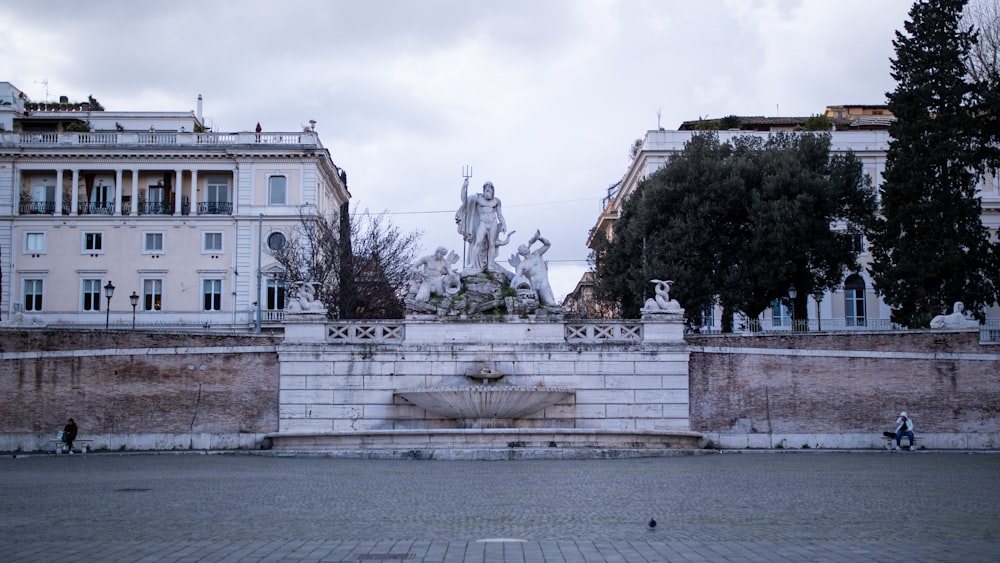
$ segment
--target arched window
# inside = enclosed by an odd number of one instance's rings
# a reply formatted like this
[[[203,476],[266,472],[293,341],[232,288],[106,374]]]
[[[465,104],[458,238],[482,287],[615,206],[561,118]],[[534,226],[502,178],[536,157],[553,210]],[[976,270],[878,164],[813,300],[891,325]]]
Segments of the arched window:
[[[865,317],[865,284],[863,278],[857,274],[852,274],[846,278],[844,285],[846,325],[849,327],[854,326],[865,326],[866,322]]]

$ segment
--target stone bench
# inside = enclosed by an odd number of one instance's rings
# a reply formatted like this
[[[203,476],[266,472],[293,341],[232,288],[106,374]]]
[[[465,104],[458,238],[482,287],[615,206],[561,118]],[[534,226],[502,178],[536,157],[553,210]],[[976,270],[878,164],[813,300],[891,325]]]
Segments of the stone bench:
[[[92,449],[91,444],[93,440],[87,439],[74,439],[74,446],[78,447],[81,453],[87,454]],[[49,442],[54,445],[54,450],[56,454],[64,453],[65,443],[59,439],[53,439]],[[69,453],[73,453],[71,450]]]
[[[885,442],[886,449],[890,451],[894,449],[895,443],[895,436],[894,434],[891,436],[883,435],[882,437]],[[914,439],[909,448],[903,448],[912,450],[913,448],[912,444],[915,444],[918,440],[923,441],[923,436],[918,435],[914,434]],[[901,440],[901,444],[909,441],[909,437],[904,435]]]

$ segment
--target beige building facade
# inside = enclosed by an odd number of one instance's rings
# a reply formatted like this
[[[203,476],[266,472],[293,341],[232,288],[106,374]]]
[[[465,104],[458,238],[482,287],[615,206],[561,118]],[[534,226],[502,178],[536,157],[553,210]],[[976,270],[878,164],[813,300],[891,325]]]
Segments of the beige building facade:
[[[196,112],[107,112],[94,98],[82,103],[33,103],[12,84],[0,81],[0,262],[3,276],[0,288],[0,314],[4,323],[43,325],[171,326],[257,328],[281,321],[285,297],[285,276],[270,252],[288,243],[304,213],[334,215],[349,198],[345,178],[312,128],[299,132],[215,132],[204,128],[200,95]]]

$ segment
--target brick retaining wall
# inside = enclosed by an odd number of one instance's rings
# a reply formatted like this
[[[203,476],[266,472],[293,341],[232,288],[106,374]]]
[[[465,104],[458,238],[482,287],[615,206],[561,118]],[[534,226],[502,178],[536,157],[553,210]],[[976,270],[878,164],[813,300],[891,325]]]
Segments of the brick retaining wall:
[[[71,416],[80,428],[80,438],[95,438],[95,447],[150,446],[158,444],[170,448],[203,441],[229,443],[251,442],[258,436],[277,430],[278,358],[275,347],[280,338],[245,336],[50,330],[0,330],[0,405],[0,435],[16,435],[22,449],[37,449],[38,440],[50,440]],[[17,449],[9,444],[0,444],[0,449]]]
[[[894,429],[894,422],[901,409],[909,412],[921,433],[1000,433],[1000,346],[979,344],[977,331],[917,331],[888,333],[816,334],[740,337],[688,337],[687,342],[693,345],[690,361],[690,395],[692,431],[814,434],[879,433]]]
[[[33,449],[53,436],[70,416],[81,426],[81,437],[101,436],[103,447],[205,447],[206,440],[219,447],[252,447],[260,436],[278,430],[278,337],[26,329],[0,332],[0,450]],[[878,434],[891,427],[899,410],[909,410],[921,433],[1000,435],[1000,346],[980,344],[975,332],[916,332],[782,335],[778,336],[692,336],[685,339],[690,346],[690,429],[711,435],[748,434]]]

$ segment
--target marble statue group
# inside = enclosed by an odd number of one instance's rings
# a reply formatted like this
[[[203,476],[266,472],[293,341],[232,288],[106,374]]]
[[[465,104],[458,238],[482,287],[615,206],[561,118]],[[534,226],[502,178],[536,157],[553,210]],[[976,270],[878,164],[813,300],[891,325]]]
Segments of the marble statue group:
[[[501,201],[492,182],[485,182],[480,193],[469,194],[469,178],[467,174],[460,190],[460,205],[455,214],[456,229],[462,240],[462,256],[444,246],[437,247],[433,253],[419,258],[412,266],[404,303],[407,315],[455,316],[460,317],[504,314],[561,317],[564,313],[551,288],[547,263],[544,257],[551,247],[551,242],[538,230],[507,259],[510,270],[500,263],[501,247],[509,244],[516,231],[508,231]],[[295,282],[291,288],[287,312],[301,314],[327,312],[317,296],[316,282]],[[669,298],[670,281],[654,280],[656,297],[647,301],[641,312],[654,316],[684,314],[677,301]],[[461,268],[456,267],[461,258]]]
[[[674,281],[667,281],[656,279],[650,281],[655,284],[654,293],[655,297],[646,300],[644,307],[640,310],[644,314],[661,314],[665,313],[674,314],[681,314],[684,312],[677,300],[670,298],[669,293],[670,286]]]
[[[460,205],[455,214],[456,229],[462,240],[461,269],[454,267],[460,258],[457,253],[441,246],[432,254],[420,258],[415,262],[406,302],[408,313],[461,314],[503,309],[510,313],[535,313],[539,311],[555,314],[562,312],[550,286],[544,254],[552,247],[550,241],[542,236],[539,230],[508,259],[509,269],[500,263],[501,247],[509,244],[516,231],[508,231],[501,201],[492,182],[485,182],[480,193],[469,193],[469,178],[465,177],[460,192]]]

